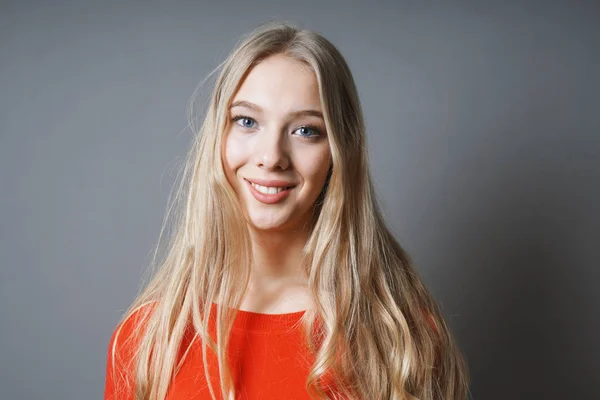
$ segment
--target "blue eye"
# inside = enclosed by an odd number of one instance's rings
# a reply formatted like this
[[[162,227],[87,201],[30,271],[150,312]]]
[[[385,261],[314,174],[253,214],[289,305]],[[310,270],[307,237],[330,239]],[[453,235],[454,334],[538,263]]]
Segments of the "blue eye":
[[[311,125],[306,125],[298,128],[292,133],[295,135],[303,138],[310,139],[315,139],[321,135],[319,128]],[[239,126],[244,129],[257,129],[257,122],[253,118],[242,115],[231,117],[231,121],[234,122]]]
[[[303,126],[294,131],[295,132],[299,132],[298,136],[309,138],[320,136],[320,133],[318,129],[312,126]]]
[[[251,129],[255,127],[256,121],[253,119],[249,117],[242,116],[238,116],[231,119],[241,127]]]

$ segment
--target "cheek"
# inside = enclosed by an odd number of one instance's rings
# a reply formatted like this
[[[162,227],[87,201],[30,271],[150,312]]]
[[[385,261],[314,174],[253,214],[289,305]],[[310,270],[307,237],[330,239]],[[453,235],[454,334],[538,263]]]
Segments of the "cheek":
[[[233,134],[229,134],[226,138],[223,153],[223,162],[227,174],[229,178],[233,177],[238,169],[246,163],[247,159],[248,146],[243,143]]]
[[[331,161],[331,157],[329,148],[324,146],[323,148],[309,155],[307,155],[302,159],[306,160],[310,160],[310,163],[304,162],[301,173],[306,181],[309,181],[311,186],[311,191],[320,192],[325,182]]]

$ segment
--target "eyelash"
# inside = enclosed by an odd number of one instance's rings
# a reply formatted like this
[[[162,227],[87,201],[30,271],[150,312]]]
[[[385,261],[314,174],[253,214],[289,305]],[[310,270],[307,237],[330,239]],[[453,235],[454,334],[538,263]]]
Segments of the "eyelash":
[[[317,127],[313,125],[307,124],[308,125],[303,125],[297,128],[294,132],[299,129],[306,128],[313,130],[315,132],[313,135],[309,136],[301,135],[296,135],[304,139],[310,140],[314,140],[321,136],[321,130]],[[247,119],[256,122],[253,118],[243,115],[232,116],[231,121],[235,123],[240,120],[243,119]],[[248,127],[242,126],[238,124],[237,125],[243,129],[254,129]]]

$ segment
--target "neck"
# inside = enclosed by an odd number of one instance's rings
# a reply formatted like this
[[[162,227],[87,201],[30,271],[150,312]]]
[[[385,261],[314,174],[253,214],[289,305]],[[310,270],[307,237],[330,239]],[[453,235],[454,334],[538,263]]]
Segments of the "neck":
[[[282,280],[299,279],[304,280],[305,273],[302,269],[301,262],[304,248],[310,232],[306,230],[288,231],[277,231],[273,232],[263,231],[258,231],[251,228],[250,231],[253,258],[251,276],[251,280]]]
[[[303,250],[310,232],[304,230],[280,232],[270,232],[260,231],[250,228],[250,234],[252,245],[252,267],[248,289],[241,306],[241,310],[269,313],[282,313],[293,312],[310,308],[311,301],[307,285],[308,279],[302,265]]]

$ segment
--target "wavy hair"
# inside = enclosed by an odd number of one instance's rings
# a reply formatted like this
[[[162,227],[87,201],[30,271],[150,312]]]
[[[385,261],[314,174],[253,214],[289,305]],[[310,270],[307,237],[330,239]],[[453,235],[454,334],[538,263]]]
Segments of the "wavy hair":
[[[178,357],[183,336],[190,325],[201,342],[207,383],[213,398],[234,399],[235,386],[224,350],[236,315],[248,285],[251,255],[250,239],[240,203],[226,178],[221,158],[230,102],[251,68],[271,55],[282,54],[300,61],[311,67],[316,76],[332,157],[332,167],[320,197],[315,205],[311,234],[305,246],[303,262],[314,307],[304,314],[302,324],[307,342],[315,357],[305,386],[313,398],[404,399],[466,399],[468,394],[467,366],[436,303],[418,276],[410,259],[384,222],[377,203],[368,167],[363,116],[353,77],[345,60],[333,44],[316,32],[299,29],[290,24],[270,23],[260,27],[241,40],[229,56],[213,73],[220,70],[202,125],[194,139],[183,168],[181,178],[161,231],[162,239],[167,220],[173,224],[165,254],[160,263],[152,260],[157,270],[123,317],[122,322],[148,304],[152,305],[138,322],[135,364],[131,371],[136,400],[163,400],[171,382],[184,360]],[[212,387],[206,354],[210,351],[217,355],[220,387]],[[217,303],[215,335],[209,332],[211,307]],[[333,390],[323,384],[327,376],[333,376],[337,384]],[[119,332],[118,328],[112,350],[113,364]]]

